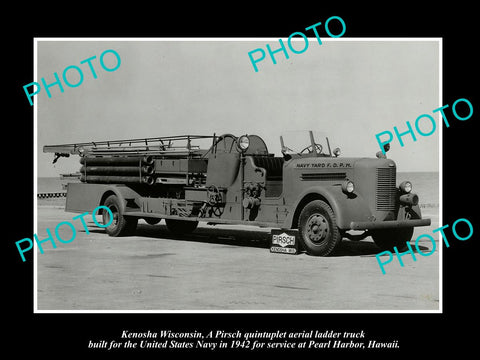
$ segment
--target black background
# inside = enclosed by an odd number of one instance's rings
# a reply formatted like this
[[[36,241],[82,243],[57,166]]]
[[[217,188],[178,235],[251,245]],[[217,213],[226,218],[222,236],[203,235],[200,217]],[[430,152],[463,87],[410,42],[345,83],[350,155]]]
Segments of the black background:
[[[177,7],[161,2],[148,4],[111,3],[102,8],[96,3],[21,7],[15,5],[5,12],[5,20],[2,25],[5,49],[2,53],[3,74],[8,83],[3,88],[3,139],[2,186],[7,196],[3,203],[3,270],[7,285],[3,291],[5,318],[3,325],[3,350],[33,351],[31,356],[48,355],[53,356],[106,355],[106,352],[87,350],[88,340],[119,339],[122,330],[140,331],[166,329],[179,331],[240,330],[318,330],[357,331],[364,330],[371,339],[399,340],[401,348],[397,353],[409,355],[422,353],[426,356],[444,353],[448,350],[463,352],[476,347],[476,288],[478,237],[480,230],[473,204],[477,201],[479,187],[475,127],[480,111],[478,100],[478,54],[475,6],[459,2],[445,3],[431,2],[436,6],[422,6],[417,2],[385,2],[381,4],[341,5],[305,2],[273,3],[264,8],[256,2],[224,3],[219,6],[183,3]],[[24,264],[18,255],[14,241],[33,236],[33,110],[26,99],[22,86],[33,81],[33,37],[286,37],[335,14],[346,22],[347,30],[343,37],[443,37],[443,104],[451,104],[459,98],[467,98],[473,104],[474,114],[468,121],[456,121],[447,108],[451,126],[443,130],[443,224],[451,224],[459,218],[468,218],[474,225],[474,236],[467,241],[450,240],[451,247],[443,251],[443,314],[173,314],[33,314],[33,258],[30,251]],[[317,350],[314,356],[341,355],[340,351]],[[160,357],[167,355],[166,351],[148,353]],[[447,228],[446,233],[453,240],[452,232]]]

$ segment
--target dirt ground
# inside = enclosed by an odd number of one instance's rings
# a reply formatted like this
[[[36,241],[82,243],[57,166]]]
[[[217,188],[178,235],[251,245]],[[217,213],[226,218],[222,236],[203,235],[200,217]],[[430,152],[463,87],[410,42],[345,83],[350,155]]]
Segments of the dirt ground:
[[[382,274],[375,256],[379,251],[370,237],[360,242],[354,242],[344,239],[341,248],[334,257],[313,257],[305,254],[293,255],[270,253],[268,239],[270,229],[242,226],[212,226],[201,223],[194,233],[181,237],[172,235],[163,223],[151,226],[140,220],[135,237],[111,238],[91,220],[90,216],[86,217],[89,233],[87,234],[79,220],[71,221],[74,214],[65,212],[61,206],[52,201],[39,203],[37,215],[37,233],[40,239],[46,238],[46,227],[53,233],[58,222],[69,221],[75,225],[78,236],[70,243],[64,244],[57,241],[57,248],[53,249],[50,242],[43,243],[44,254],[37,249],[37,283],[36,302],[38,310],[159,310],[221,311],[228,310],[305,310],[309,311],[348,310],[440,310],[438,233],[432,235],[437,241],[436,251],[430,256],[416,255],[417,262],[408,254],[402,258],[405,266],[401,267],[397,259],[385,266],[386,274]],[[438,217],[432,216],[432,226],[415,229],[414,238],[438,227]],[[61,226],[60,236],[68,240],[72,233],[67,226]],[[425,254],[433,247],[429,241],[419,243]]]

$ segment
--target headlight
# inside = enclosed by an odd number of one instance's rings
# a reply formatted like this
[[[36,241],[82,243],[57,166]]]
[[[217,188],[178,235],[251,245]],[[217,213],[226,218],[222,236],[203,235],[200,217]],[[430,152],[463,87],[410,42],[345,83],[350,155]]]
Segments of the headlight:
[[[249,145],[249,139],[247,135],[244,135],[240,137],[237,142],[237,145],[240,151],[244,152],[248,149]]]
[[[354,183],[351,181],[347,179],[342,184],[342,191],[347,194],[349,194],[353,193],[354,189]]]
[[[412,190],[412,186],[411,182],[407,181],[405,181],[401,183],[399,187],[402,192],[405,193],[410,193]]]

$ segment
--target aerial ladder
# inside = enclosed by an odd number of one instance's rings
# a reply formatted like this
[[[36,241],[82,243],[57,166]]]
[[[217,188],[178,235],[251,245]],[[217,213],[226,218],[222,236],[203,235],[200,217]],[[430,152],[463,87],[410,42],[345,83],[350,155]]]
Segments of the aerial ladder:
[[[190,184],[191,174],[204,174],[207,169],[207,155],[218,139],[215,135],[211,136],[197,135],[182,135],[178,136],[172,136],[89,142],[57,145],[48,145],[43,147],[43,153],[54,153],[53,164],[61,157],[68,157],[72,155],[80,155],[81,172],[80,181],[88,183],[138,183],[152,185],[156,183],[173,184]],[[211,138],[212,146],[208,149],[202,149],[194,142]]]

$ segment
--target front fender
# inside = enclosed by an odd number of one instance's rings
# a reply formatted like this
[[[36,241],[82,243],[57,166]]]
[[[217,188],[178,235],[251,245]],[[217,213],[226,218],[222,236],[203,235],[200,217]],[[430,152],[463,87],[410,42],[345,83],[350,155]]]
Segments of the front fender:
[[[282,227],[288,229],[297,228],[298,218],[304,206],[311,201],[319,199],[328,203],[335,214],[337,225],[340,229],[350,229],[350,222],[355,220],[360,221],[360,219],[366,221],[373,215],[367,203],[361,195],[355,193],[349,196],[343,193],[340,185],[333,185],[329,186],[314,186],[307,189],[300,194],[291,207],[295,210],[289,212]]]

